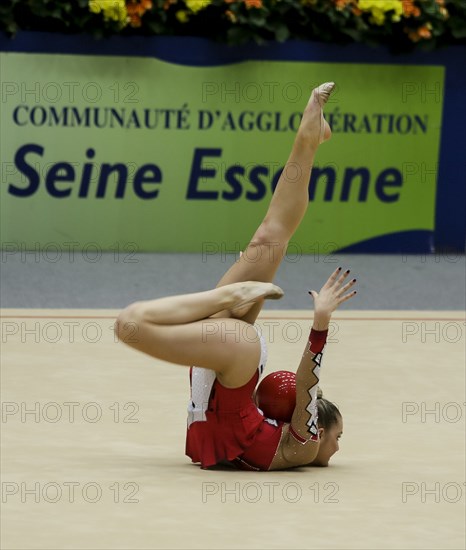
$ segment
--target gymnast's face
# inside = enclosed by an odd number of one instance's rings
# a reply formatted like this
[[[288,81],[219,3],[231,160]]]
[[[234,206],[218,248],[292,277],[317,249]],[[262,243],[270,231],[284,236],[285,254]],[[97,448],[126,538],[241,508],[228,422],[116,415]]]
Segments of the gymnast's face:
[[[343,422],[340,415],[337,422],[333,424],[330,428],[326,429],[321,428],[319,431],[320,433],[320,443],[318,452],[316,457],[311,464],[317,466],[328,466],[329,460],[339,449],[339,439],[343,432]]]

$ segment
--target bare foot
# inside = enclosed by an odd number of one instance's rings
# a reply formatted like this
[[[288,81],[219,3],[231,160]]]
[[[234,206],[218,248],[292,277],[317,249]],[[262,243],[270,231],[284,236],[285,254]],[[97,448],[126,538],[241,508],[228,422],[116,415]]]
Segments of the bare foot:
[[[302,137],[308,141],[310,145],[316,148],[320,144],[331,138],[331,130],[329,125],[323,115],[323,109],[335,87],[334,82],[325,83],[314,89],[304,111],[300,126],[298,130],[298,135]]]
[[[271,283],[260,282],[256,281],[246,281],[248,282],[234,283],[230,285],[234,297],[235,303],[230,307],[230,311],[233,317],[243,317],[255,303],[261,299],[279,299],[283,297],[284,293],[281,288]]]

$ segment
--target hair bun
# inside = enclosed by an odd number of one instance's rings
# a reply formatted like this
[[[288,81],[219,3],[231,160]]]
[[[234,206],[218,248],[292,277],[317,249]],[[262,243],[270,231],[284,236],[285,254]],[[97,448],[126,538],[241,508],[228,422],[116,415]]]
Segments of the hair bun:
[[[321,388],[319,386],[317,389],[317,399],[322,399],[323,397],[323,393]]]

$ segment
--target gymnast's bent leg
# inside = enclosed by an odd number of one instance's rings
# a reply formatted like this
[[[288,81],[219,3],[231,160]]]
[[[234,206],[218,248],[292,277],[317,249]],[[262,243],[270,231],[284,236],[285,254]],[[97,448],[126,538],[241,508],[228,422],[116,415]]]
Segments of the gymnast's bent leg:
[[[307,209],[308,201],[308,185],[315,154],[319,144],[331,137],[330,127],[324,119],[322,110],[334,87],[333,83],[322,85],[314,90],[306,107],[287,163],[282,173],[265,217],[242,256],[228,271],[215,289],[207,292],[136,303],[128,307],[119,315],[115,330],[122,341],[143,352],[163,360],[187,366],[194,365],[215,370],[220,381],[229,387],[238,387],[247,382],[255,371],[260,355],[260,341],[245,334],[246,326],[255,322],[265,297],[281,297],[281,290],[271,286],[261,287],[260,283],[235,286],[234,282],[261,281],[268,284],[272,280],[285,253],[289,240],[299,225]],[[129,339],[127,327],[133,325],[136,330]],[[241,317],[246,325],[229,318],[230,316]],[[247,261],[250,257],[258,258],[255,262]]]
[[[123,310],[118,317],[115,330],[120,340],[134,348],[153,357],[176,364],[188,366],[194,365],[215,371],[221,383],[225,381],[227,386],[235,388],[246,384],[257,367],[261,353],[260,341],[248,331],[256,331],[252,326],[238,319],[210,317],[221,310],[230,310],[236,307],[248,307],[257,300],[282,298],[283,291],[272,283],[254,282],[241,282],[224,286],[208,291],[133,303]]]

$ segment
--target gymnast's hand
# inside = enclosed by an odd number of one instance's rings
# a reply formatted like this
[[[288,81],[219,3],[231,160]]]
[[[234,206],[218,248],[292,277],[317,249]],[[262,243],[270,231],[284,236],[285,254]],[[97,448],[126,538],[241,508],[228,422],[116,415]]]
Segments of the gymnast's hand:
[[[314,301],[314,321],[313,328],[316,330],[327,330],[333,311],[342,303],[350,299],[356,294],[355,290],[347,292],[356,282],[356,278],[351,280],[345,284],[343,283],[350,273],[349,269],[341,273],[342,268],[339,268],[332,273],[318,294],[315,290],[308,291]]]

